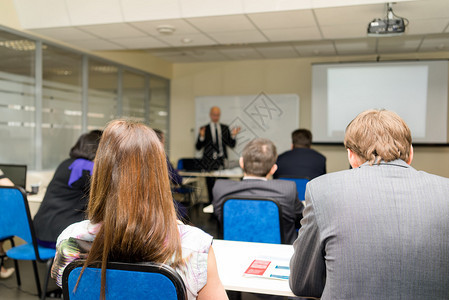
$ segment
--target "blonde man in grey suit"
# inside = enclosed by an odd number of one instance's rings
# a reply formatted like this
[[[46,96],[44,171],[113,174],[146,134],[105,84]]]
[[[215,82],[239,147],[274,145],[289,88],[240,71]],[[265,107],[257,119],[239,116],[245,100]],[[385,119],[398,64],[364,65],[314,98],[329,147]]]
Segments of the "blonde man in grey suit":
[[[294,253],[290,263],[291,271],[290,286],[295,295],[325,299],[449,299],[449,179],[418,171],[410,166],[413,158],[410,129],[397,114],[384,110],[369,110],[358,115],[347,127],[344,144],[348,152],[348,158],[353,169],[324,175],[308,183],[306,191],[306,206],[299,235],[294,244]]]

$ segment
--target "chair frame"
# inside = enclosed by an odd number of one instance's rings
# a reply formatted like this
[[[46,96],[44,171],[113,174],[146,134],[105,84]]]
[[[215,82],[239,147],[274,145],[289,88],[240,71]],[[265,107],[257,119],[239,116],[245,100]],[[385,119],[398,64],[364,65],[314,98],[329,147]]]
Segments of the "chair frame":
[[[107,262],[107,269],[114,270],[119,270],[141,272],[156,273],[161,274],[168,278],[174,284],[176,291],[178,300],[187,300],[187,294],[184,282],[179,274],[172,268],[166,264],[150,262],[133,263],[115,262]],[[63,296],[65,300],[70,300],[69,281],[69,274],[75,269],[84,266],[85,260],[76,260],[67,265],[63,272],[62,283]],[[96,261],[86,268],[101,269],[101,262]]]
[[[278,208],[279,217],[279,221],[280,237],[281,244],[285,244],[283,225],[282,212],[282,208],[277,200],[272,198],[254,197],[244,197],[235,196],[231,197],[227,197],[222,204],[221,211],[220,233],[222,238],[224,238],[224,207],[225,203],[229,200],[235,199],[236,200],[250,200],[267,201],[275,203]]]
[[[25,190],[19,186],[0,186],[0,189],[16,189],[21,193],[25,208],[31,237],[36,260],[32,260],[33,269],[38,293],[38,297],[41,299],[45,299],[52,265],[53,263],[53,258],[45,260],[40,258],[38,248],[37,240],[32,219],[26,194]],[[44,291],[42,292],[36,261],[47,264],[47,270],[44,288]],[[17,262],[14,259],[15,263],[16,278],[18,286],[22,285],[21,284],[20,274]],[[10,240],[13,247],[15,246],[12,237],[5,238]]]

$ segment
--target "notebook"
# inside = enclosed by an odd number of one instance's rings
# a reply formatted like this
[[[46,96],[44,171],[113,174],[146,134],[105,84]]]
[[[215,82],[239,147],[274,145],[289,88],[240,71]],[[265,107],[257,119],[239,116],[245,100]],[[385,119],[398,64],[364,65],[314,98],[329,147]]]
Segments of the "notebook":
[[[2,164],[0,164],[0,168],[3,172],[5,176],[11,180],[16,186],[21,186],[25,191],[26,187],[27,165]]]

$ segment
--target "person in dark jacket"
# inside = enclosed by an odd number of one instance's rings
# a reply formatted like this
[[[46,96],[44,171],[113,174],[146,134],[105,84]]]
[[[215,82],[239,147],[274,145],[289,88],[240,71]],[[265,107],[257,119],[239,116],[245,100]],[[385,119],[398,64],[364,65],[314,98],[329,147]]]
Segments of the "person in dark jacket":
[[[90,179],[93,170],[94,160],[102,132],[99,130],[95,130],[88,133],[81,135],[76,143],[70,150],[70,158],[65,160],[58,166],[52,179],[48,186],[43,200],[33,222],[39,244],[46,247],[55,248],[57,237],[68,225],[84,220],[89,197]]]

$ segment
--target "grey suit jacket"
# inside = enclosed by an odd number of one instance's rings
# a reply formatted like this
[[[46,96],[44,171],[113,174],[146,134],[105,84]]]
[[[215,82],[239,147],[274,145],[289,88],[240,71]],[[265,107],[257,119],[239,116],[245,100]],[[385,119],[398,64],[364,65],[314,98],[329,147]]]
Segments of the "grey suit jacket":
[[[214,213],[221,223],[222,213],[222,205],[225,199],[232,196],[249,197],[263,197],[276,199],[279,203],[281,207],[284,233],[284,239],[286,243],[292,244],[297,236],[295,228],[295,222],[299,223],[299,221],[302,217],[302,211],[304,207],[298,198],[295,182],[282,180],[268,180],[268,181],[253,179],[247,179],[242,181],[226,180],[217,180],[213,188],[213,199],[212,203],[214,208]]]
[[[449,299],[449,179],[433,175],[414,169],[401,160],[391,162],[372,166],[365,164],[355,169],[324,175],[308,183],[306,193],[306,206],[298,237],[294,244],[294,254],[290,263],[291,271],[290,286],[296,295],[318,297],[322,299]]]

